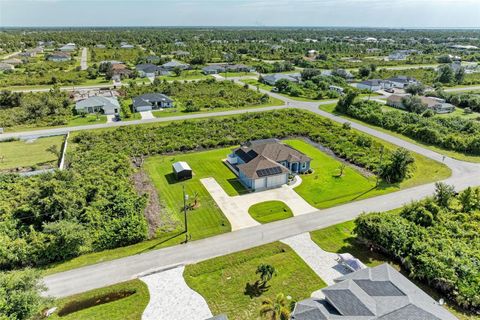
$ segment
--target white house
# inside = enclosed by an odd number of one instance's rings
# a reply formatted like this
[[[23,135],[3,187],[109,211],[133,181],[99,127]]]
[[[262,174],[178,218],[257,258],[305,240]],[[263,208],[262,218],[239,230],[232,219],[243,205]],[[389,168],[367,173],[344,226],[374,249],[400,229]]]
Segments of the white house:
[[[415,84],[419,84],[419,82],[415,79],[410,77],[404,76],[397,76],[386,79],[391,82],[395,88],[403,89],[410,85]]]
[[[378,91],[383,89],[387,89],[392,87],[393,85],[391,82],[380,79],[371,79],[369,80],[365,80],[357,84],[356,87],[361,90]]]

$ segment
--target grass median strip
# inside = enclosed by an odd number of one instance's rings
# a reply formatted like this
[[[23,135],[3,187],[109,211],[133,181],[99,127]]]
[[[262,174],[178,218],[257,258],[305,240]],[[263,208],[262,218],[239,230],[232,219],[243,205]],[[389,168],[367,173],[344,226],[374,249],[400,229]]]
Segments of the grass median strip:
[[[275,221],[289,218],[293,216],[291,209],[284,203],[280,201],[265,201],[267,202],[262,202],[254,205],[250,207],[248,211],[251,216],[255,220],[260,223],[267,223]]]

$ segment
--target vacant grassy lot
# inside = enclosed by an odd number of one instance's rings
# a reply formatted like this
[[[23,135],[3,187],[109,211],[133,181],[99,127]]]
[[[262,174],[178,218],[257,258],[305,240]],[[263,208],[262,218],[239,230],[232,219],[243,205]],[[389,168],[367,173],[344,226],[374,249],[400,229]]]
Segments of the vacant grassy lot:
[[[32,126],[28,126],[23,125],[11,127],[6,128],[6,132],[16,132],[36,130],[49,129],[61,127],[67,127],[98,124],[106,123],[106,115],[100,115],[98,116],[91,114],[84,116],[77,115],[72,117],[66,125],[60,126],[46,126],[40,127]]]
[[[260,203],[256,204],[250,207],[248,211],[252,218],[261,223],[267,223],[275,221],[289,218],[293,216],[291,209],[284,203],[280,201],[267,201]]]
[[[359,123],[363,125],[377,130],[402,139],[406,141],[410,142],[439,153],[458,160],[471,162],[480,163],[480,156],[476,156],[462,153],[454,151],[448,150],[443,149],[436,146],[426,144],[415,140],[395,132],[376,126],[369,124],[345,115],[336,113],[335,108],[336,104],[329,104],[327,105],[321,105],[319,108],[324,111],[335,114],[349,120],[349,121]]]
[[[362,199],[396,191],[400,189],[435,181],[448,177],[451,173],[449,169],[444,165],[417,154],[412,154],[415,159],[415,167],[412,177],[399,184],[389,184],[382,182],[376,187],[376,178],[373,176],[366,176],[351,166],[345,166],[342,177],[339,177],[341,162],[330,156],[304,141],[298,140],[286,140],[285,142],[300,151],[312,158],[311,166],[314,171],[314,174],[302,175],[302,184],[295,188],[295,191],[314,207],[321,208],[329,207],[356,200]],[[395,148],[391,145],[385,144],[389,147]]]
[[[59,152],[65,136],[55,136],[53,137],[41,138],[30,141],[22,141],[0,142],[0,170],[20,168],[51,167],[56,167],[58,159],[58,156],[52,152],[46,150],[54,145]]]
[[[268,90],[266,91],[270,91],[275,87],[262,83],[255,79],[243,79],[242,82],[248,84],[254,88],[258,86],[261,89]],[[311,99],[304,97],[296,97],[292,96],[282,93],[276,93],[290,99],[299,101],[310,102],[318,101],[320,100]]]
[[[48,319],[83,320],[94,320],[98,319],[121,320],[125,319],[132,320],[140,320],[141,316],[149,301],[149,293],[146,284],[139,280],[130,281],[107,287],[90,291],[61,299],[51,305],[58,307],[57,311]],[[77,309],[82,309],[65,315],[63,315],[67,310],[72,311]]]
[[[194,80],[205,79],[210,78],[212,77],[208,75],[204,75],[201,70],[185,70],[187,71],[182,71],[182,73],[178,76],[173,75],[167,76],[163,76],[157,77],[161,80],[173,81]]]
[[[266,245],[187,266],[185,270],[184,277],[188,285],[203,296],[206,300],[213,314],[227,313],[229,319],[236,320],[244,320],[260,319],[259,310],[263,298],[273,298],[279,293],[283,293],[287,296],[291,296],[293,301],[298,301],[309,297],[311,293],[326,286],[325,284],[305,263],[291,248],[284,244],[278,242]],[[276,267],[277,275],[272,278],[264,288],[262,286],[258,276],[255,272],[258,265],[264,263]]]
[[[360,242],[356,237],[354,230],[355,224],[353,220],[352,220],[315,231],[310,233],[313,241],[324,250],[336,253],[350,253],[360,260],[369,267],[373,267],[388,262],[398,270],[408,277],[408,271],[402,270],[397,263],[386,256],[376,252],[370,251],[367,246]],[[478,317],[464,313],[461,311],[456,309],[451,306],[447,306],[447,309],[460,319],[463,320],[471,320],[478,319]],[[442,297],[434,290],[423,283],[410,279],[412,281],[423,290],[437,300]],[[391,210],[392,214],[398,210]]]

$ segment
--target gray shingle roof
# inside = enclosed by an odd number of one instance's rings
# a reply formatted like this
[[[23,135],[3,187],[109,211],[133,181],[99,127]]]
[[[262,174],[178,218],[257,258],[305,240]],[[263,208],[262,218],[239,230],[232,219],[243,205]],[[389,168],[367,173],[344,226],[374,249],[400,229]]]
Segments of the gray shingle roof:
[[[95,96],[77,102],[76,105],[76,109],[79,110],[84,109],[90,107],[94,107],[111,108],[116,109],[114,108],[119,108],[119,104],[117,98],[111,97]]]
[[[148,93],[133,98],[132,101],[134,107],[143,106],[148,105],[146,104],[153,105],[154,103],[161,102],[165,103],[172,102],[173,102],[173,100],[167,96],[163,94],[159,93]]]
[[[379,319],[386,320],[406,319],[411,320],[453,320],[457,318],[450,313],[424,292],[388,264],[384,264],[373,268],[367,268],[341,277],[335,280],[337,283],[322,290],[325,295],[326,299],[308,299],[298,302],[291,319],[298,320],[328,319],[369,320]],[[311,314],[320,315],[313,318]],[[309,309],[317,308],[318,312]]]

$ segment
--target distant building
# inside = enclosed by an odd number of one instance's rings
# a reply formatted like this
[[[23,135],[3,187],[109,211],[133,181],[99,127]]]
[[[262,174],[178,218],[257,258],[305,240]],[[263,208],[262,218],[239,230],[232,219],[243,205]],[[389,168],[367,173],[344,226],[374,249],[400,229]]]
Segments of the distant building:
[[[183,70],[189,69],[191,65],[174,60],[171,61],[166,63],[161,66],[164,69],[168,71],[171,71],[175,69],[175,68],[179,68]]]
[[[169,97],[163,94],[159,93],[148,93],[133,98],[132,100],[133,104],[133,108],[135,112],[148,111],[159,109],[170,108],[174,107],[174,101]]]
[[[65,52],[58,52],[47,55],[47,59],[48,61],[57,62],[61,62],[70,61],[71,59],[71,57],[69,53]]]
[[[410,85],[415,84],[415,85],[420,83],[414,78],[409,77],[405,76],[396,76],[394,77],[388,78],[387,80],[391,82],[395,88],[403,89]]]
[[[373,92],[378,91],[384,89],[388,89],[394,86],[391,82],[380,79],[368,79],[370,80],[365,80],[357,84],[356,87],[361,90],[368,90]]]
[[[62,52],[71,52],[76,50],[76,44],[74,43],[69,43],[59,48],[58,50]]]
[[[104,49],[107,47],[103,44],[96,44],[95,47],[100,49]]]
[[[7,71],[14,70],[14,66],[10,64],[6,63],[0,62],[0,71]]]
[[[37,48],[29,49],[19,54],[20,55],[26,57],[35,57],[37,54],[42,53],[43,53],[44,49],[43,47],[35,47]]]
[[[330,91],[332,91],[342,94],[344,92],[344,88],[338,86],[330,85],[329,88]]]
[[[289,81],[297,83],[300,82],[301,76],[299,73],[291,74],[286,74],[279,73],[275,74],[270,74],[262,76],[262,82],[269,85],[274,86],[279,80],[284,79],[288,80]]]
[[[177,57],[186,57],[190,55],[190,52],[181,50],[179,50],[171,52],[171,54]]]
[[[12,58],[4,60],[3,60],[0,62],[16,66],[17,65],[19,65],[23,63],[23,61],[17,58]]]
[[[120,48],[123,49],[133,49],[134,47],[134,45],[132,45],[125,43],[126,44],[121,44]]]
[[[136,66],[136,70],[137,70],[140,77],[155,77],[157,74],[160,68],[159,66],[149,63],[145,63],[147,64],[140,64]]]
[[[314,50],[312,49],[307,51],[307,56],[312,58],[316,57],[317,53],[318,54],[317,50]]]
[[[110,97],[94,96],[96,97],[91,97],[77,102],[75,108],[78,113],[102,113],[106,115],[114,115],[120,113],[120,106],[118,101],[116,97]]]
[[[254,68],[246,65],[240,64],[212,64],[214,65],[209,65],[201,69],[204,74],[216,74],[226,72],[254,72],[255,70]]]
[[[315,320],[320,319],[353,320],[458,320],[457,318],[400,273],[388,264],[383,264],[376,267],[363,269],[335,279],[336,283],[321,290],[321,294],[325,298],[309,298],[297,303],[291,316],[291,320]]]
[[[433,111],[438,114],[443,114],[450,113],[455,111],[455,106],[446,102],[444,99],[433,97],[429,97],[421,96],[420,99],[422,103],[429,109]],[[387,99],[386,105],[400,109],[406,109],[403,102],[404,98],[411,95],[390,95]]]

